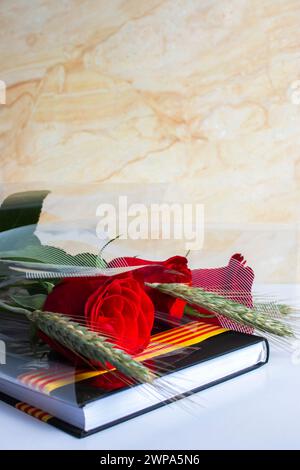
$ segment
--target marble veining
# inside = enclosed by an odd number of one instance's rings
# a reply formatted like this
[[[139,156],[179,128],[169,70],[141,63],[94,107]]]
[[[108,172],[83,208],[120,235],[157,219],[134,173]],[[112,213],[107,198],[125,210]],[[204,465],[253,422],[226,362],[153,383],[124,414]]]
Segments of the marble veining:
[[[190,201],[205,203],[206,222],[214,224],[274,224],[277,242],[284,255],[266,276],[271,280],[290,280],[289,267],[295,260],[298,243],[294,235],[288,243],[284,235],[279,243],[281,232],[298,230],[299,217],[300,143],[300,4],[299,0],[104,0],[67,0],[61,1],[39,0],[1,0],[0,5],[0,77],[7,85],[6,105],[0,105],[0,183],[45,184],[50,187],[58,183],[108,183],[177,184],[184,188]],[[238,238],[223,236],[227,251],[244,246],[259,265],[269,243],[269,237],[258,237],[254,245],[250,233],[237,228]],[[207,242],[211,249],[220,250],[218,238],[212,234]]]

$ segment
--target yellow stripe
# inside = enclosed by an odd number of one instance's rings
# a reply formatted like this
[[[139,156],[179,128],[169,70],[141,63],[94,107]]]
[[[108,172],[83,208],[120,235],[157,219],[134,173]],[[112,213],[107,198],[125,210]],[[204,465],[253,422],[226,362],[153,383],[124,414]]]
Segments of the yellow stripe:
[[[168,339],[173,339],[173,341],[177,339],[179,334],[182,334],[182,341],[188,333],[190,335],[196,332],[194,327],[197,326],[196,330],[202,330],[207,324],[203,322],[198,322],[191,322],[186,325],[172,329],[166,332],[156,334],[152,337],[148,346],[143,353],[143,356],[154,348],[161,344],[161,345],[168,344]],[[67,378],[62,378],[45,385],[42,389],[45,393],[49,393],[57,388],[61,387],[70,383],[76,382],[97,376],[107,372],[106,370],[102,371],[87,371],[80,373],[74,377],[66,379]],[[29,386],[32,380],[36,381],[40,376],[40,380],[46,380],[49,373],[49,370],[43,372],[39,371],[34,373],[30,372],[31,373],[22,374],[18,379],[25,383],[29,376]],[[36,388],[39,388],[39,382],[36,383]],[[137,357],[136,360],[140,360]]]
[[[97,376],[101,375],[108,372],[107,370],[102,370],[104,371],[89,371],[76,375],[71,378],[62,379],[48,384],[42,389],[45,393],[49,394],[54,390],[58,388],[62,387],[71,383],[75,383],[84,380]],[[116,369],[111,369],[114,370]]]
[[[25,412],[25,408],[29,406],[28,404],[23,402],[20,402],[15,405],[15,406],[17,409],[22,411]]]
[[[74,383],[104,374],[108,372],[108,370],[103,370],[99,371],[87,371],[76,375],[71,378],[63,378],[54,382],[46,384],[42,389],[45,393],[49,394],[54,390],[69,384]],[[154,342],[154,340],[158,335],[154,335],[151,342],[142,355],[136,356],[135,360],[139,362],[153,357],[153,358],[166,353],[171,349],[167,347],[168,344],[171,345],[179,339],[177,335],[172,338],[173,341],[168,342]],[[182,348],[186,344],[185,339],[196,333],[195,328],[183,328],[179,327],[170,331],[180,333],[186,332],[181,338],[181,342],[175,347],[178,349]],[[205,326],[207,328],[210,326],[202,321],[198,328],[199,332],[199,336],[194,339],[192,344],[198,343],[202,337],[207,338],[201,332]],[[153,348],[158,346],[160,343],[162,347],[158,349],[153,352],[152,351]],[[217,330],[221,333],[226,330],[220,328]],[[116,369],[114,368],[109,370],[112,371]],[[212,328],[215,325],[211,325]]]
[[[215,325],[210,325],[204,322],[193,321],[185,325],[177,327],[165,332],[158,333],[152,337],[148,347],[141,353],[135,357],[135,360],[139,362],[160,356],[168,353],[203,341],[226,331],[228,330],[220,327],[217,329],[203,333],[207,328],[216,327]],[[68,376],[49,383],[42,387],[42,391],[48,394],[57,389],[69,384],[79,382],[87,379],[105,374],[110,371],[116,370],[115,368],[108,370],[102,370],[80,371],[75,375]],[[174,344],[178,339],[181,334],[180,342]],[[196,336],[191,339],[191,336],[196,334]],[[43,373],[41,379],[45,378]],[[34,378],[35,381],[38,377],[37,375]],[[24,374],[22,377],[24,381]]]
[[[162,350],[158,350],[154,353],[145,354],[137,359],[139,362],[142,361],[166,354],[173,351],[196,344],[205,340],[211,337],[215,336],[224,332],[228,330],[225,329],[217,329],[219,330],[214,330],[200,336],[197,336],[191,339],[186,338],[186,341],[174,345],[170,345],[170,347]]]
[[[198,337],[200,337],[202,333],[203,332],[209,328],[219,328],[215,325],[213,325],[205,324],[199,328],[195,328],[178,330],[175,334],[169,337],[161,339],[160,337],[158,341],[151,341],[151,342],[147,348],[142,353],[135,357],[136,361],[140,355],[144,355],[145,353],[149,353],[157,348],[158,345],[164,346],[165,345],[172,344],[177,341],[184,341],[186,337],[189,337],[198,333]]]
[[[39,409],[32,407],[29,405],[26,403],[20,402],[15,405],[15,408],[26,413],[27,414],[39,420],[44,422],[48,422],[52,417],[51,415],[47,414],[45,414],[45,412]],[[26,411],[24,410],[29,406],[31,407]]]
[[[44,422],[47,423],[52,417],[53,416],[46,414],[48,415],[46,415],[43,417],[41,418],[37,418]]]
[[[149,354],[156,351],[159,345],[162,352],[164,348],[177,342],[179,344],[183,343],[187,338],[191,338],[191,336],[197,335],[197,338],[201,338],[202,335],[206,334],[207,330],[215,329],[213,330],[221,329],[221,327],[217,327],[216,325],[212,325],[206,324],[206,326],[201,328],[183,332],[183,334],[178,334],[167,341],[163,340],[164,341],[159,341],[150,345],[141,353],[134,357],[137,360],[139,360],[140,356],[144,356],[145,354]]]
[[[38,410],[35,415],[36,418],[41,420],[41,416],[45,413],[41,410]]]
[[[152,341],[155,341],[163,339],[168,339],[168,338],[173,336],[173,335],[183,331],[189,331],[193,328],[196,327],[196,329],[200,328],[208,324],[204,322],[200,322],[194,321],[181,326],[165,331],[161,333],[157,333],[157,334],[151,337],[150,344],[151,346]]]
[[[188,338],[184,341],[166,348],[157,350],[153,353],[147,353],[147,349],[145,352],[146,353],[141,356],[134,358],[139,362],[172,352],[176,350],[196,344],[205,340],[209,338],[220,334],[229,330],[223,328],[219,328],[219,329],[211,331],[205,334],[201,334],[191,339]],[[71,383],[77,382],[105,374],[112,371],[116,370],[115,368],[108,370],[94,371],[90,371],[83,373],[77,375],[71,379],[66,379],[50,383],[45,387],[43,391],[48,394],[58,388],[62,387]]]

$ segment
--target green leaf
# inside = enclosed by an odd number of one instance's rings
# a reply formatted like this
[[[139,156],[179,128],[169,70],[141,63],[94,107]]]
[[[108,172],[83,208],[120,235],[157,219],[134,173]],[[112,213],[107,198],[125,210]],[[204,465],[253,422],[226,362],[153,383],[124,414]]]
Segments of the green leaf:
[[[184,309],[184,314],[186,314],[191,316],[195,316],[201,318],[210,318],[215,317],[215,315],[214,313],[208,314],[200,313],[200,312],[189,305],[187,304]]]
[[[92,267],[106,267],[107,265],[104,260],[95,254],[87,253],[81,253],[74,256],[69,254],[64,250],[57,247],[45,245],[29,245],[22,249],[6,251],[0,251],[0,261],[7,259],[13,261],[39,262],[41,263],[57,265],[79,266]]]
[[[29,244],[34,245],[40,245],[40,241],[34,234],[40,215],[45,197],[50,193],[46,190],[42,190],[40,191],[31,191],[15,193],[7,197],[3,202],[0,208],[0,250],[2,251],[25,247]]]
[[[55,286],[56,285],[51,282],[45,281],[41,282],[40,281],[41,286],[46,290],[47,294],[50,294]]]
[[[2,204],[0,208],[0,232],[1,232],[15,228],[30,225],[35,225],[38,223],[44,199],[49,193],[49,191],[42,190],[40,191],[31,191],[15,193],[7,197]]]
[[[32,282],[23,282],[23,286],[28,292],[31,296],[39,294],[47,295],[50,294],[53,289],[55,285],[54,283],[46,281],[38,280],[36,280]]]
[[[41,294],[31,295],[25,294],[19,295],[12,295],[10,296],[13,301],[18,305],[24,308],[27,308],[33,310],[38,310],[42,309],[47,297],[47,295]]]

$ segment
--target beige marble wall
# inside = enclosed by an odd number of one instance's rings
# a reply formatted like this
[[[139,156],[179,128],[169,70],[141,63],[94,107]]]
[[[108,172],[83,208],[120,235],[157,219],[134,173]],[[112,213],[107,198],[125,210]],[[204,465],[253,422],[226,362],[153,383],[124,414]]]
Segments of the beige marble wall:
[[[206,242],[207,252],[220,253],[242,249],[269,281],[293,281],[297,256],[297,224],[299,220],[300,139],[300,0],[30,0],[1,0],[0,7],[0,77],[7,84],[7,103],[0,106],[0,182],[5,183],[44,183],[50,187],[58,182],[77,183],[103,182],[178,183],[193,201],[204,203],[207,223],[227,224],[226,235],[218,236],[213,229]]]

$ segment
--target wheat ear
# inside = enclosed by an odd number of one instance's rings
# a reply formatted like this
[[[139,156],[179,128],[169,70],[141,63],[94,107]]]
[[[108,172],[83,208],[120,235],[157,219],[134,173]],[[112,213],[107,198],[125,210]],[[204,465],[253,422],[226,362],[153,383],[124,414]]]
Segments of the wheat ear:
[[[106,338],[90,330],[76,322],[72,321],[67,317],[60,314],[36,310],[32,312],[26,309],[12,306],[0,301],[0,306],[13,312],[25,314],[28,319],[36,324],[36,326],[48,336],[69,349],[91,360],[101,362],[104,366],[106,361],[116,367],[119,371],[132,378],[142,383],[149,383],[153,382],[155,375],[143,364],[136,361],[128,354],[117,348],[106,340]]]
[[[200,306],[224,316],[241,324],[249,326],[261,331],[270,333],[282,337],[290,337],[294,336],[292,329],[279,320],[251,309],[243,305],[211,292],[208,292],[200,288],[192,287],[182,284],[177,283],[169,284],[147,283],[148,286],[158,290],[163,293],[186,300],[189,304]]]

